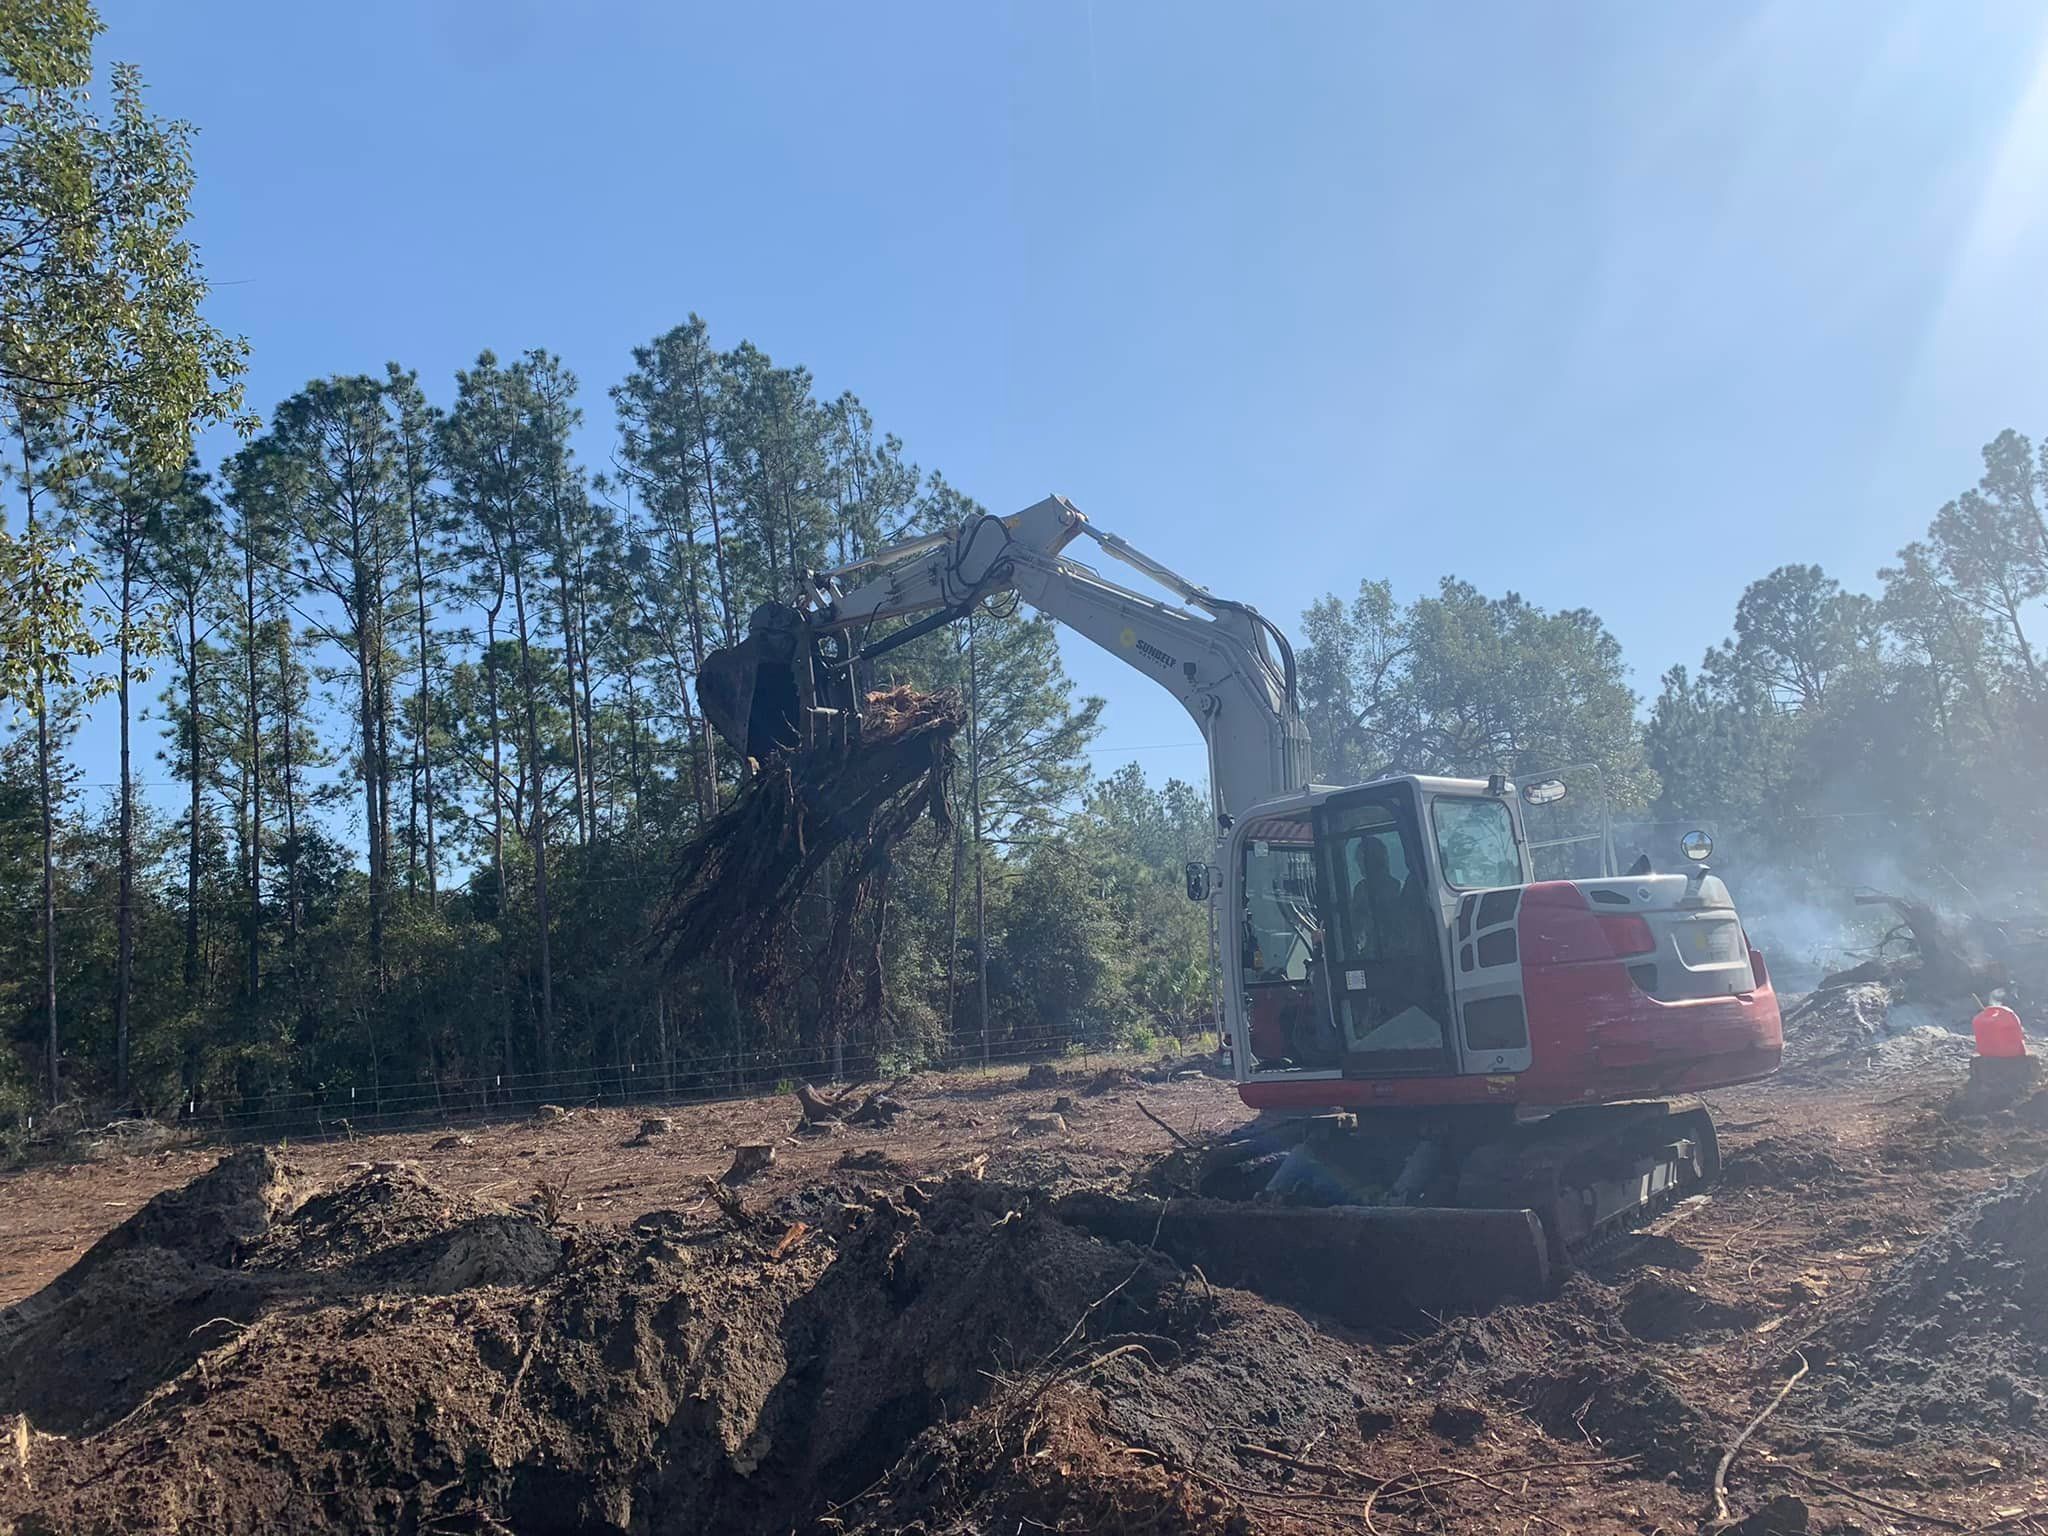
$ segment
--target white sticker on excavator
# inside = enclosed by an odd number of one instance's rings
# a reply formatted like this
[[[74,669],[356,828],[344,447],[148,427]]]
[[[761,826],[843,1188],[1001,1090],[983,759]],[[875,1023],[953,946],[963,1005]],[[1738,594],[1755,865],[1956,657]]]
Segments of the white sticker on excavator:
[[[1345,972],[1347,990],[1356,991],[1368,990],[1368,984],[1365,971],[1353,969]]]

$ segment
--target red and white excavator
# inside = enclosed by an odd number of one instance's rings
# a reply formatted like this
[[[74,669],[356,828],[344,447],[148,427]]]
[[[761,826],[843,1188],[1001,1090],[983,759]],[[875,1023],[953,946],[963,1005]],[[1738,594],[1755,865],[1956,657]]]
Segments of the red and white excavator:
[[[1781,1058],[1781,1015],[1762,957],[1749,943],[1703,834],[1687,834],[1685,872],[1538,880],[1522,808],[1563,797],[1566,781],[1394,776],[1344,788],[1313,783],[1291,647],[1279,629],[1249,606],[1216,596],[1094,525],[1062,497],[1049,497],[1008,518],[985,516],[808,577],[794,605],[762,604],[743,643],[707,659],[698,689],[708,720],[752,756],[845,736],[875,657],[1011,592],[1167,688],[1193,718],[1207,745],[1217,841],[1212,862],[1188,868],[1190,898],[1212,902],[1220,935],[1221,1013],[1241,1097],[1260,1117],[1205,1161],[1202,1197],[1150,1203],[1070,1196],[1065,1214],[1107,1234],[1154,1242],[1222,1281],[1264,1289],[1343,1317],[1368,1320],[1402,1304],[1433,1309],[1543,1289],[1556,1265],[1714,1177],[1719,1165],[1713,1122],[1692,1094],[1769,1075]],[[1083,537],[1159,583],[1178,605],[1119,586],[1065,553]],[[912,619],[869,641],[870,625]]]

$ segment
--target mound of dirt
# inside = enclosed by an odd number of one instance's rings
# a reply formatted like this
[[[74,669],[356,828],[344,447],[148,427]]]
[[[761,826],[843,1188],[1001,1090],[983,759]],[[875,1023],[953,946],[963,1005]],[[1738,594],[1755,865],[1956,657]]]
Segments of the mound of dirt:
[[[1730,1188],[1768,1188],[1794,1191],[1819,1186],[1837,1187],[1850,1175],[1838,1158],[1833,1143],[1812,1131],[1790,1131],[1762,1137],[1742,1150],[1726,1152],[1722,1176],[1723,1185]]]
[[[2048,1170],[2044,1168],[1982,1199],[1896,1266],[1873,1288],[1868,1305],[1814,1340],[1825,1361],[1811,1416],[1867,1440],[1898,1445],[1924,1438],[1965,1442],[1981,1433],[2048,1440],[2048,1412],[2041,1411],[2048,1380]]]
[[[213,1327],[241,1325],[259,1308],[262,1283],[231,1271],[240,1250],[263,1235],[294,1198],[293,1182],[286,1167],[266,1148],[239,1151],[187,1186],[159,1195],[97,1243],[56,1281],[0,1315],[0,1412],[23,1412],[40,1426],[73,1433],[118,1418],[159,1383],[187,1367],[208,1344],[195,1336]]]
[[[787,1531],[862,1495],[843,1522],[895,1529],[913,1506],[934,1530],[987,1515],[1190,1532],[1247,1530],[1228,1499],[1129,1463],[1119,1448],[1140,1442],[1193,1463],[1216,1432],[1326,1434],[1354,1411],[1350,1374],[1310,1326],[1251,1297],[1207,1290],[1162,1255],[1093,1237],[1056,1219],[1030,1193],[959,1177],[909,1205],[851,1188],[813,1188],[738,1228],[656,1212],[619,1234],[581,1234],[569,1257],[536,1222],[449,1196],[408,1166],[381,1166],[283,1210],[283,1171],[263,1154],[244,1154],[145,1211],[59,1283],[70,1301],[8,1339],[0,1374],[32,1428],[19,1478],[0,1478],[0,1524],[68,1531],[457,1529],[574,1532]],[[128,1300],[148,1274],[168,1299],[140,1312]],[[1111,1377],[1126,1385],[1112,1416],[1092,1389]]]
[[[1555,1299],[1457,1319],[1407,1351],[1406,1374],[1440,1398],[1510,1401],[1546,1432],[1567,1444],[1593,1444],[1603,1455],[1639,1457],[1645,1469],[1660,1477],[1671,1474],[1687,1486],[1703,1486],[1718,1453],[1721,1434],[1711,1414],[1688,1397],[1684,1380],[1645,1360],[1641,1339],[1676,1340],[1725,1328],[1731,1320],[1716,1304],[1674,1281],[1651,1273],[1620,1292],[1585,1272],[1568,1276]]]
[[[1142,1087],[1142,1081],[1137,1074],[1125,1068],[1115,1067],[1106,1067],[1099,1072],[1082,1087],[1080,1092],[1091,1097]]]
[[[158,1196],[94,1247],[70,1271],[0,1319],[0,1412],[23,1412],[39,1429],[86,1433],[122,1416],[262,1318],[335,1296],[414,1293],[445,1294],[491,1285],[532,1285],[561,1262],[560,1243],[531,1219],[478,1201],[450,1199],[408,1165],[384,1165],[306,1199],[286,1167],[266,1148],[237,1152],[188,1185]]]

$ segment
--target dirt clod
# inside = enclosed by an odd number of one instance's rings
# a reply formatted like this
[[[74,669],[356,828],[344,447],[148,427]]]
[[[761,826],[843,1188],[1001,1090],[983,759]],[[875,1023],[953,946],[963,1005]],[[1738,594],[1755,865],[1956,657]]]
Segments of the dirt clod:
[[[1810,1529],[1810,1511],[1804,1501],[1793,1495],[1779,1495],[1772,1498],[1756,1511],[1727,1529],[1730,1536],[1802,1536]]]
[[[1446,1400],[1434,1404],[1429,1417],[1429,1426],[1432,1432],[1441,1438],[1457,1443],[1469,1443],[1483,1430],[1489,1418],[1485,1409],[1475,1402]]]

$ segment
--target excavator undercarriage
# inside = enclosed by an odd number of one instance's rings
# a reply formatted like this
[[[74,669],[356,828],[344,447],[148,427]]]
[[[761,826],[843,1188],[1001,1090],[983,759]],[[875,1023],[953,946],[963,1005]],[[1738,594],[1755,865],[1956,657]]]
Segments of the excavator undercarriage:
[[[1160,1200],[1088,1194],[1066,1196],[1056,1207],[1062,1217],[1104,1237],[1153,1244],[1218,1283],[1242,1286],[1355,1326],[1398,1325],[1428,1313],[1481,1308],[1508,1297],[1538,1298],[1562,1272],[1714,1179],[1720,1166],[1712,1120],[1697,1102],[1658,1101],[1568,1110],[1535,1122],[1509,1123],[1497,1116],[1365,1124],[1351,1113],[1259,1120],[1203,1153],[1192,1173],[1193,1193]]]

